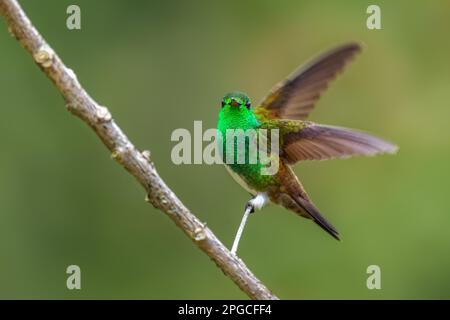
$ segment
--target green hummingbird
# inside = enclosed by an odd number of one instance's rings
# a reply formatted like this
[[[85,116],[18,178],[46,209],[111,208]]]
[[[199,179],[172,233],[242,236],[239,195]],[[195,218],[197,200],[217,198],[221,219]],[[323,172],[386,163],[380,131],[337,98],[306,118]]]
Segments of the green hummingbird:
[[[252,198],[246,205],[246,214],[259,210],[270,202],[283,206],[301,216],[312,220],[333,237],[339,241],[339,234],[335,227],[324,217],[313,203],[299,180],[292,170],[292,166],[302,160],[321,160],[339,158],[346,158],[357,155],[371,156],[384,153],[395,153],[398,146],[363,132],[340,127],[318,124],[305,120],[330,82],[362,49],[358,43],[348,43],[326,52],[301,67],[285,80],[278,84],[256,107],[252,109],[249,97],[242,92],[232,92],[225,95],[222,101],[217,126],[218,133],[222,137],[219,141],[219,148],[223,161],[226,157],[227,130],[265,129],[270,130],[277,129],[279,133],[279,151],[269,155],[278,159],[278,171],[272,175],[264,175],[260,172],[263,165],[260,160],[251,164],[246,156],[244,163],[224,163],[232,177],[251,194]],[[245,214],[232,249],[235,253],[246,218]],[[251,152],[246,140],[245,152]],[[234,155],[239,152],[235,143]]]

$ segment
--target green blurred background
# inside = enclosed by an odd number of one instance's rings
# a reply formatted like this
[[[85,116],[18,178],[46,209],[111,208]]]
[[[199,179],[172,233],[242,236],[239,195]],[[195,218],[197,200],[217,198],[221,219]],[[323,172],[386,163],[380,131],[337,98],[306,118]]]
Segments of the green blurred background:
[[[372,1],[109,1],[23,0],[22,5],[40,31],[98,102],[108,106],[119,124],[140,149],[150,149],[160,174],[190,209],[215,232],[224,243],[230,246],[249,196],[228,175],[221,165],[173,165],[170,158],[172,131],[177,128],[193,129],[193,120],[204,120],[204,128],[214,127],[223,93],[237,89],[247,92],[256,101],[297,66],[323,50],[353,39],[365,43],[365,50],[322,98],[310,119],[319,122],[364,129],[398,143],[401,149],[396,156],[302,163],[295,169],[316,204],[341,232],[344,242],[338,243],[312,223],[274,205],[251,217],[240,247],[240,255],[248,265],[281,299],[336,298],[388,299],[450,298],[450,169],[450,141],[447,129],[450,116],[450,44],[447,34],[450,28],[450,1],[376,1],[382,12],[382,30],[366,29],[366,8]],[[0,161],[0,298],[130,298],[185,299],[246,298],[168,218],[145,202],[143,189],[111,157],[94,134],[66,110],[62,98],[0,22],[0,134],[3,140]],[[81,7],[82,31],[71,31],[66,28],[66,6],[76,3]],[[82,271],[82,290],[69,291],[66,287],[66,266],[78,264]],[[381,290],[366,289],[366,268],[373,263],[381,267]]]

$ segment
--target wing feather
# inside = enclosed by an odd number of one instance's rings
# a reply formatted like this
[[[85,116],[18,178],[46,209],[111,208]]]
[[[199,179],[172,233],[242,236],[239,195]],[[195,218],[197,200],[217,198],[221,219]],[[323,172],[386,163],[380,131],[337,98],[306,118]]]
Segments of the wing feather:
[[[290,119],[301,120],[306,119],[323,92],[325,91],[329,84],[344,68],[347,63],[352,60],[355,55],[361,51],[361,46],[356,43],[348,43],[325,53],[299,69],[291,76],[286,80],[277,85],[255,110],[256,115],[261,119],[264,117],[274,119]]]
[[[306,160],[321,160],[337,158],[346,158],[357,155],[371,156],[384,153],[394,153],[398,150],[397,146],[382,139],[363,132],[350,129],[332,126],[320,125],[309,122],[308,126],[296,132],[289,132],[283,136],[282,156],[289,164],[293,164],[299,161]]]

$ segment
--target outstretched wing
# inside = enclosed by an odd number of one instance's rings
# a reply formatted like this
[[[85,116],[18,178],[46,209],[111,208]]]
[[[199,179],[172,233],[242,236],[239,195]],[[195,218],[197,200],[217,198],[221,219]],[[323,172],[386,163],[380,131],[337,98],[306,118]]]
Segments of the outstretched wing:
[[[281,152],[280,156],[286,160],[288,164],[293,164],[299,161],[306,160],[321,160],[339,158],[346,158],[357,155],[372,156],[384,153],[395,153],[399,147],[380,138],[371,135],[367,133],[345,128],[315,124],[311,122],[304,122],[307,126],[297,131],[292,131],[283,135],[282,140]]]
[[[361,49],[360,45],[356,43],[349,43],[336,48],[323,54],[311,62],[303,66],[287,79],[276,86],[267,97],[263,100],[259,106],[255,108],[255,113],[260,120],[273,119],[297,119],[301,120],[307,118],[323,91],[327,88],[330,81],[335,78],[337,74],[341,72],[345,66]]]

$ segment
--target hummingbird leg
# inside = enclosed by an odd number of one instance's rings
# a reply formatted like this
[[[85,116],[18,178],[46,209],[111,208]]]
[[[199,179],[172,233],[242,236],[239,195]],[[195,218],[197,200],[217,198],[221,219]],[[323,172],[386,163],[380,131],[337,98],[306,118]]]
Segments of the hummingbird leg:
[[[232,246],[231,253],[235,255],[237,251],[240,240],[249,215],[255,211],[255,209],[260,210],[269,200],[269,199],[266,193],[259,193],[249,201],[247,203],[245,207],[245,211],[240,225],[237,232],[235,239]]]

